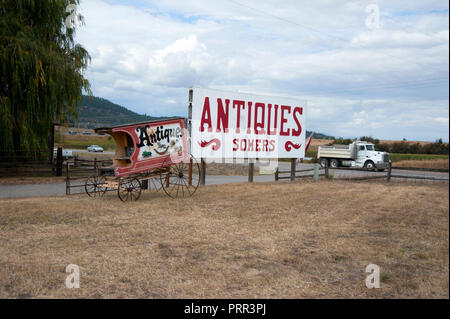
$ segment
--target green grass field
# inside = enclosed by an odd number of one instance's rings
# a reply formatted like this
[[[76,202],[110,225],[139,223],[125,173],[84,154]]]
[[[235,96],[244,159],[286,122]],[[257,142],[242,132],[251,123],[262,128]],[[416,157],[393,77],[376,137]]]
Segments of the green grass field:
[[[390,153],[390,157],[393,163],[394,162],[395,162],[407,160],[434,160],[445,159],[449,159],[449,155],[445,155],[425,154],[408,154],[394,153]]]
[[[67,135],[55,134],[55,147],[61,147],[69,149],[85,149],[91,145],[98,145],[104,148],[104,150],[115,150],[115,143],[112,137],[108,135],[102,136],[77,135],[71,136],[72,135]]]

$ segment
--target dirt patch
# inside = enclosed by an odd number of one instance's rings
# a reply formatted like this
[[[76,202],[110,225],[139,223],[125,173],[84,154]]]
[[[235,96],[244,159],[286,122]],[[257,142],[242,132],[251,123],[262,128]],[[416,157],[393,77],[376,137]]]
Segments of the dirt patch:
[[[215,185],[201,188],[192,199],[171,200],[161,193],[145,193],[138,202],[122,203],[113,193],[93,200],[84,196],[0,200],[0,298],[41,298],[46,297],[79,298],[327,298],[449,298],[449,193],[447,185],[433,185],[368,182],[322,181],[317,183],[288,182],[270,183]],[[371,263],[379,265],[381,270],[381,288],[368,290],[365,285],[365,267]],[[69,263],[80,266],[80,289],[65,289],[65,268]]]

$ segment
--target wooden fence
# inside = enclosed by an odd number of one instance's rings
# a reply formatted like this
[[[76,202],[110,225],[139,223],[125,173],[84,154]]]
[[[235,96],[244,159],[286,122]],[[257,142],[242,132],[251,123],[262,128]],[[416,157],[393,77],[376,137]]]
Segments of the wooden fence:
[[[74,159],[68,160],[65,163],[66,189],[66,194],[69,195],[73,192],[71,190],[75,188],[79,189],[85,187],[85,182],[88,177],[92,175],[98,175],[99,169],[112,166],[112,160],[97,160],[96,158],[93,160],[82,160],[75,157]]]
[[[0,177],[21,176],[21,177],[28,176],[50,176],[54,174],[54,166],[52,162],[50,152],[43,152],[35,150],[0,150]]]
[[[295,170],[295,166],[291,166],[291,170],[287,171],[283,171],[277,170],[275,173],[275,181],[283,179],[289,179],[292,181],[299,178],[312,177],[324,176],[328,178],[332,176],[329,171],[362,171],[370,174],[363,176],[355,176],[339,177],[339,179],[356,180],[385,179],[390,182],[392,178],[400,179],[419,180],[440,181],[449,182],[449,176],[432,176],[423,174],[419,175],[412,173],[410,173],[415,171],[424,173],[429,172],[431,173],[436,172],[447,172],[449,171],[432,169],[431,170],[419,168],[402,168],[398,169],[407,173],[400,174],[392,171],[399,168],[392,168],[392,164],[391,162],[385,171],[378,172],[364,168],[356,168],[344,167],[332,168],[327,165],[324,167],[317,167],[320,164],[315,164],[316,168]],[[296,173],[312,172],[319,171],[319,173],[307,175],[296,175]],[[290,176],[282,176],[288,174]]]

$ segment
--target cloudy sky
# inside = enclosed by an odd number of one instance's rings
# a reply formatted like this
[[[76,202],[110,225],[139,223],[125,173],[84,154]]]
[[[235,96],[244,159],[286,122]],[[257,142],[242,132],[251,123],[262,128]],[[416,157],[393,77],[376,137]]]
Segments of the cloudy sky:
[[[82,0],[79,12],[85,17],[85,25],[78,29],[77,40],[91,53],[92,61],[86,74],[91,83],[94,95],[106,98],[137,112],[156,116],[165,115],[187,116],[188,87],[194,86],[272,95],[295,96],[308,101],[307,129],[338,136],[351,137],[370,135],[383,139],[434,140],[440,137],[449,141],[449,14],[448,1],[442,0],[413,1],[399,0],[394,1],[268,0],[224,0],[220,1],[194,0],[153,1],[149,0],[120,1],[116,0]]]

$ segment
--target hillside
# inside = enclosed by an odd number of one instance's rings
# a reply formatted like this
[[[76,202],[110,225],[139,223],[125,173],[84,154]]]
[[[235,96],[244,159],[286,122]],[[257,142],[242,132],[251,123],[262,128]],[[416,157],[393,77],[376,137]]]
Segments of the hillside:
[[[113,126],[130,123],[171,118],[169,117],[154,117],[146,115],[142,115],[132,111],[120,105],[113,103],[106,99],[98,97],[91,97],[83,95],[78,111],[78,119],[75,123],[71,123],[71,126],[77,126],[85,128],[95,128],[105,126]]]
[[[324,140],[322,139],[329,140],[334,140],[335,138],[334,136],[330,136],[322,133],[314,132],[314,134],[313,139],[317,139]],[[311,132],[307,130],[307,137],[309,137],[311,133]]]

